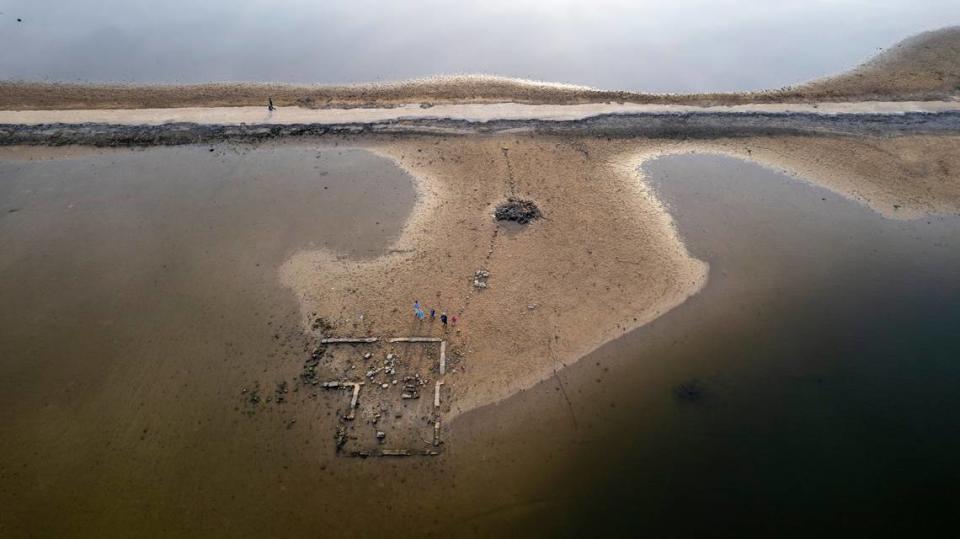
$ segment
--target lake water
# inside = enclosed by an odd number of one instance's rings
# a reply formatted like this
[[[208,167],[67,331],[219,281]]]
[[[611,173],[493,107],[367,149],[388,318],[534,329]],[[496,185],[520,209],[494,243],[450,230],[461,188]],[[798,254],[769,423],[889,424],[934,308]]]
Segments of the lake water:
[[[549,381],[500,405],[462,418],[456,430],[465,439],[492,438],[488,474],[499,465],[515,470],[548,469],[540,475],[528,471],[530,487],[513,490],[513,498],[500,497],[495,511],[477,512],[445,529],[450,532],[467,525],[479,535],[523,532],[544,537],[631,536],[721,537],[912,536],[948,529],[958,506],[955,497],[960,465],[955,457],[960,449],[960,332],[960,218],[954,216],[894,222],[831,192],[744,161],[712,154],[662,157],[644,166],[654,188],[667,204],[692,254],[711,263],[709,281],[702,292],[655,322],[603,347],[562,373],[563,388]]]
[[[124,0],[9,0],[0,5],[0,79],[97,82],[180,83],[220,81],[274,81],[308,83],[346,83],[396,80],[441,74],[480,73],[588,85],[602,88],[660,92],[732,91],[780,87],[845,70],[914,33],[960,23],[960,3],[950,0],[884,0],[866,3],[849,0],[830,2],[746,0],[679,0],[670,2],[607,0],[597,2],[505,0],[478,2],[342,0],[276,2],[261,0],[240,3],[215,0],[205,2]]]
[[[786,536],[808,537],[847,530],[851,536],[922,535],[951,521],[960,471],[960,361],[960,217],[891,221],[834,193],[741,160],[709,155],[667,156],[646,164],[646,173],[694,255],[711,263],[705,290],[661,318],[601,348],[548,381],[496,405],[469,412],[447,426],[445,452],[435,459],[369,460],[335,457],[333,436],[339,397],[299,395],[288,404],[250,407],[239,389],[258,382],[266,396],[275,381],[295,377],[314,342],[302,335],[297,302],[277,281],[278,266],[295,250],[320,245],[359,259],[376,255],[393,239],[415,202],[411,179],[389,161],[362,150],[296,143],[258,146],[225,145],[109,151],[85,150],[59,159],[0,161],[0,518],[0,536],[414,536]]]
[[[240,390],[284,364],[301,365],[307,345],[297,300],[278,280],[279,268],[296,250],[323,247],[360,259],[380,254],[398,233],[416,199],[411,178],[388,160],[365,151],[331,146],[239,146],[219,145],[113,151],[82,150],[74,156],[35,160],[0,160],[0,477],[0,536],[172,536],[219,522],[212,514],[239,503],[236,496],[278,487],[277,477],[291,461],[270,444],[276,440],[243,414]],[[329,453],[329,426],[293,431]],[[244,518],[265,518],[248,509],[228,511],[230,521],[242,525]],[[273,390],[273,379],[264,379],[264,395]],[[282,428],[287,422],[271,417],[266,422]]]

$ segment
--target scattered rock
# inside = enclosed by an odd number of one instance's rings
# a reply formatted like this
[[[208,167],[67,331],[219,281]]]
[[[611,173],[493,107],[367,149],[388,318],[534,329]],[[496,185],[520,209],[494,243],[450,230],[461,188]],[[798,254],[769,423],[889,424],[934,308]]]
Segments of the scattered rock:
[[[275,391],[275,399],[277,403],[281,403],[285,402],[286,398],[285,396],[288,392],[288,386],[286,380],[281,382],[277,383]]]
[[[339,451],[345,444],[347,440],[347,430],[344,424],[340,423],[338,425],[335,437],[337,451]]]
[[[490,274],[487,270],[479,270],[475,272],[475,278],[473,283],[474,287],[480,289],[484,289],[488,287],[487,279],[489,278]]]

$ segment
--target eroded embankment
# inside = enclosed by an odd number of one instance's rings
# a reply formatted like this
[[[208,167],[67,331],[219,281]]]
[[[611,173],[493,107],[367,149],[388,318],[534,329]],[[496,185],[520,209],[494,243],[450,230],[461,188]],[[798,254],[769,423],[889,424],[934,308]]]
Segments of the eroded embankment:
[[[166,123],[162,124],[84,123],[0,124],[0,145],[59,145],[78,144],[102,146],[169,145],[225,141],[248,142],[294,137],[369,134],[416,135],[429,134],[497,134],[522,132],[543,135],[614,137],[654,137],[674,139],[714,139],[722,137],[747,137],[781,135],[895,135],[946,134],[960,132],[960,111],[939,112],[859,113],[826,114],[803,112],[708,112],[622,113],[592,115],[580,118],[555,120],[535,118],[477,120],[437,117],[400,117],[369,121],[317,123]]]

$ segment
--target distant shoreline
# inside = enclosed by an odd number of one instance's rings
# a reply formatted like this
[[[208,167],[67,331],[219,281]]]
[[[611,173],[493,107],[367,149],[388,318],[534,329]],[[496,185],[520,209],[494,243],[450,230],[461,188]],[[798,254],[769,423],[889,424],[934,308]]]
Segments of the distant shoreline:
[[[176,85],[85,84],[49,82],[0,81],[0,110],[51,110],[266,106],[270,98],[278,107],[299,107],[311,109],[338,108],[391,107],[414,103],[429,106],[444,104],[512,103],[569,105],[593,103],[617,103],[708,106],[768,103],[796,103],[874,101],[940,101],[960,99],[960,26],[919,34],[900,43],[849,72],[786,88],[744,93],[661,94],[599,89],[572,85],[485,75],[456,75],[387,83],[335,85],[303,85],[243,82]]]

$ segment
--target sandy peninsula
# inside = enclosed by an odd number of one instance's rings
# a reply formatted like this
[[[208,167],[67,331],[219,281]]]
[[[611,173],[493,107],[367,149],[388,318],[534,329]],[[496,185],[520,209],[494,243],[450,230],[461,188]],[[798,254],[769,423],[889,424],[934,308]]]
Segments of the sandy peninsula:
[[[415,210],[390,254],[370,261],[349,260],[325,250],[300,252],[283,267],[282,279],[300,298],[306,328],[317,315],[334,324],[330,334],[343,337],[356,331],[357,312],[365,315],[366,331],[375,336],[416,332],[446,337],[452,345],[452,373],[446,378],[452,392],[450,416],[497,401],[549,377],[598,346],[667,312],[703,287],[709,276],[708,264],[689,255],[667,210],[647,187],[640,168],[644,161],[666,154],[697,152],[726,154],[750,159],[818,184],[869,207],[888,218],[908,219],[930,214],[960,212],[960,184],[955,179],[960,167],[960,137],[920,136],[870,139],[825,137],[756,137],[689,142],[651,139],[604,140],[520,136],[473,139],[422,137],[400,141],[354,141],[358,144],[390,158],[416,178],[419,199]],[[545,217],[528,225],[506,227],[493,220],[494,206],[512,197],[536,201]],[[444,332],[439,323],[415,322],[411,305],[416,300],[459,317],[459,324]],[[478,269],[490,272],[489,289],[475,289],[472,278]]]

